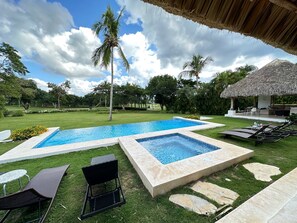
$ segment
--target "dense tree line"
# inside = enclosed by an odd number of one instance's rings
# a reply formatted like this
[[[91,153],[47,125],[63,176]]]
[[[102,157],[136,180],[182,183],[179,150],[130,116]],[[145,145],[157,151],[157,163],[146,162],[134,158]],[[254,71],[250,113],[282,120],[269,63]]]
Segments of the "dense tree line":
[[[147,108],[147,104],[154,102],[160,104],[161,109],[170,112],[215,115],[225,114],[230,106],[230,100],[220,98],[221,92],[230,85],[235,83],[243,78],[250,72],[256,69],[256,67],[248,65],[238,68],[233,71],[229,70],[216,74],[212,80],[208,83],[203,83],[199,82],[199,75],[201,68],[206,62],[212,60],[198,55],[193,59],[197,59],[196,63],[192,63],[185,64],[189,70],[183,71],[178,79],[168,74],[155,76],[151,78],[147,86],[143,88],[135,84],[128,83],[120,86],[115,84],[111,88],[111,84],[105,81],[96,86],[91,93],[81,97],[67,93],[71,87],[71,83],[67,80],[63,83],[59,85],[52,83],[48,83],[49,92],[39,89],[33,80],[25,79],[24,76],[29,72],[19,59],[21,59],[16,50],[6,43],[1,43],[0,48],[0,118],[5,108],[5,105],[16,105],[24,107],[27,111],[31,106],[48,108],[52,107],[60,109],[69,107],[74,108],[85,107],[89,108],[102,107],[108,107],[112,106],[114,109]],[[246,97],[235,101],[235,109],[243,109],[254,104],[256,100],[251,97]],[[273,97],[274,103],[297,103],[297,96]],[[185,72],[196,79],[183,79]],[[203,60],[200,63],[198,59]],[[109,99],[113,96],[113,100]],[[113,94],[110,93],[113,89]]]
[[[257,68],[247,65],[246,66],[237,68],[235,71],[225,71],[221,73],[217,73],[213,79],[208,83],[197,83],[196,81],[181,79],[181,76],[178,80],[169,75],[157,76],[151,79],[148,85],[147,90],[151,98],[155,100],[156,103],[160,103],[161,107],[165,107],[167,111],[183,113],[195,113],[211,115],[216,115],[225,114],[230,106],[230,100],[220,98],[221,93],[228,85],[233,84],[246,76],[250,72]],[[238,107],[244,108],[253,104],[253,98],[243,98],[235,102]]]

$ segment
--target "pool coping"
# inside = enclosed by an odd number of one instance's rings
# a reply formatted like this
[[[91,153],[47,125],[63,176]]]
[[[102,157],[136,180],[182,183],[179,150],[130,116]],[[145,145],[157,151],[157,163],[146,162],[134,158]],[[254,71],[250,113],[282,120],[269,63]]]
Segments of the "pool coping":
[[[52,128],[48,128],[48,131],[38,136],[33,137],[20,144],[12,149],[5,153],[0,156],[0,164],[18,161],[45,157],[55,155],[67,153],[75,151],[79,151],[91,149],[101,147],[111,146],[119,143],[119,137],[110,138],[83,142],[67,144],[63,145],[46,147],[40,148],[33,148],[38,144],[59,130],[59,127],[54,127]],[[164,134],[175,133],[179,130],[184,130],[193,131],[197,130],[208,129],[225,126],[226,125],[199,120],[188,119],[176,116],[172,118],[177,118],[195,122],[195,121],[204,123],[206,124],[202,125],[175,129],[152,132],[151,133],[157,133]],[[144,133],[135,135],[140,137],[145,136],[150,133]]]
[[[202,177],[224,169],[249,158],[253,156],[254,152],[248,149],[224,142],[185,130],[179,130],[174,132],[202,141],[215,146],[220,147],[220,149],[182,160],[167,164],[162,164],[139,143],[135,140],[145,138],[171,134],[173,133],[161,134],[157,132],[148,133],[144,136],[132,136],[120,137],[119,140],[120,145],[144,184],[150,193],[152,197],[165,193],[176,187],[181,186],[193,181],[197,180]]]
[[[297,167],[288,173],[277,180],[250,198],[235,209],[231,212],[216,222],[217,223],[226,223],[233,222],[231,223],[252,222],[296,222],[297,179]]]

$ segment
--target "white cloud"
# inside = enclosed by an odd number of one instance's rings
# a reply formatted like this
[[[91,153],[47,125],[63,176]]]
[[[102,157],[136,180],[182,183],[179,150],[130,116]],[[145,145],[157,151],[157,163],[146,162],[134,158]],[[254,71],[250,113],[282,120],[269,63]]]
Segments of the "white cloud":
[[[34,81],[35,81],[36,84],[39,89],[40,87],[40,89],[48,92],[49,91],[48,84],[48,83],[44,81],[37,78],[28,78],[30,79]]]
[[[101,83],[103,81],[98,82],[94,81],[82,80],[83,79],[71,78],[73,79],[68,79],[70,82],[70,87],[71,87],[68,92],[70,94],[79,95],[77,96],[82,96],[86,94],[90,93],[93,91],[94,87]],[[34,80],[37,85],[37,87],[43,90],[49,92],[48,83],[38,78],[30,78],[28,79]],[[62,83],[62,82],[60,83],[56,83],[57,85],[61,85]]]
[[[153,76],[165,74],[170,74],[176,77],[180,71],[178,67],[171,64],[170,63],[165,66],[161,66],[161,60],[159,59],[156,51],[152,50],[147,38],[146,38],[142,32],[138,32],[134,34],[127,34],[123,35],[120,39],[125,53],[127,57],[129,57],[131,61],[130,66],[130,71],[129,73],[130,79],[140,85],[144,86]],[[124,75],[123,79],[124,78],[128,79]]]
[[[211,29],[205,26],[168,13],[158,7],[140,1],[130,0],[116,0],[121,7],[125,6],[129,17],[126,21],[127,24],[140,24],[143,29],[142,34],[145,39],[145,43],[139,39],[140,35],[136,35],[129,41],[132,45],[141,43],[144,47],[153,44],[157,50],[154,50],[149,58],[157,57],[145,64],[138,61],[142,59],[132,61],[132,67],[138,71],[145,72],[146,66],[151,70],[161,71],[171,66],[172,76],[180,72],[182,67],[185,62],[191,60],[192,56],[198,53],[205,57],[210,55],[215,61],[207,65],[201,74],[201,80],[210,80],[211,76],[217,72],[235,68],[247,64],[254,65],[261,67],[275,58],[287,59],[293,62],[297,62],[296,57],[282,51],[253,38],[247,37],[237,33],[234,33],[224,30]],[[141,48],[134,48],[133,54],[148,55],[151,50],[147,47]],[[157,71],[155,75],[161,73]]]
[[[88,77],[102,77],[102,71],[99,67],[95,68],[92,63],[91,56],[94,49],[100,45],[99,39],[95,37],[90,28],[78,27],[80,28],[70,28],[74,26],[71,14],[59,3],[53,2],[53,3],[42,0],[21,0],[17,2],[6,0],[2,0],[0,3],[1,12],[0,17],[0,24],[2,28],[0,30],[0,41],[7,42],[16,48],[23,55],[27,58],[35,60],[43,66],[46,71],[62,75],[67,78]]]
[[[82,96],[89,93],[93,90],[95,86],[97,86],[100,82],[84,80],[73,78],[75,79],[69,79],[69,80],[71,83],[71,87],[69,91],[70,94],[76,94],[74,95]]]

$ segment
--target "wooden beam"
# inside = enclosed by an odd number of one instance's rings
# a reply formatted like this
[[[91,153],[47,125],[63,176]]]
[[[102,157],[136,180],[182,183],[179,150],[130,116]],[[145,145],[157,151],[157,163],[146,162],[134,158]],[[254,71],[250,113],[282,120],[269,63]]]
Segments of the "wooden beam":
[[[296,5],[290,1],[288,0],[268,0],[272,3],[288,10],[297,13],[297,5]]]

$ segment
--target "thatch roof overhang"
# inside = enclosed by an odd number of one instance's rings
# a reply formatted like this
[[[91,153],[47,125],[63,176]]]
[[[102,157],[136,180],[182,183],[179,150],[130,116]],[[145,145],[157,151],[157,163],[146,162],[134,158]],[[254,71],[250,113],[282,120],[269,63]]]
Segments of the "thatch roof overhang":
[[[296,65],[284,60],[278,60],[278,59],[271,62],[260,69],[255,71],[236,83],[227,87],[220,95],[223,98],[241,97],[252,96],[257,96],[261,95],[265,96],[278,95],[297,95],[297,65]]]
[[[259,39],[271,45],[282,49],[290,53],[297,55],[297,0],[142,0],[144,1],[161,7],[170,13],[182,16],[193,21],[215,28],[221,29],[225,29],[236,32]]]

